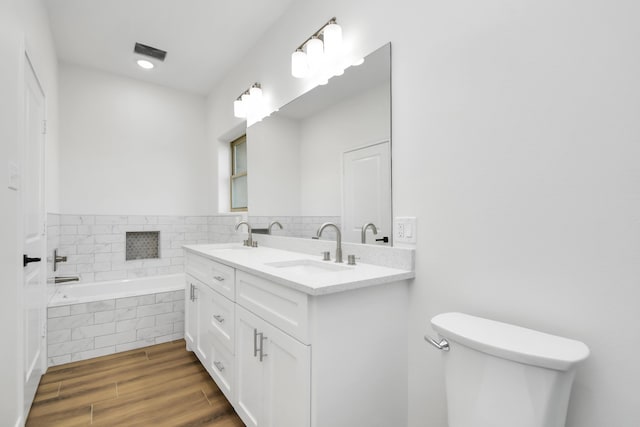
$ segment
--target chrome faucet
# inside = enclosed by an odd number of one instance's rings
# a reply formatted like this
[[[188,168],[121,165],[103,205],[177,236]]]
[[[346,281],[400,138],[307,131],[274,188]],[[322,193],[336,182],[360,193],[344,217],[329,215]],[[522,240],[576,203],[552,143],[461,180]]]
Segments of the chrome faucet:
[[[330,227],[335,228],[336,232],[336,248],[335,263],[342,263],[343,261],[342,255],[341,240],[341,233],[340,229],[337,225],[333,223],[328,222],[321,225],[317,231],[316,239],[320,237],[325,228]]]
[[[250,225],[247,221],[241,221],[236,225],[235,230],[237,231],[242,224],[246,225],[248,230],[248,239],[244,242],[244,246],[252,247],[253,245],[252,231],[252,227]]]
[[[278,221],[273,221],[268,225],[268,229],[267,234],[271,235],[272,233],[271,231],[273,226],[276,225],[277,225],[282,231],[283,227]]]
[[[373,234],[377,236],[377,229],[375,225],[370,222],[363,225],[361,231],[361,242],[362,244],[366,244],[366,232],[368,228],[372,228]]]

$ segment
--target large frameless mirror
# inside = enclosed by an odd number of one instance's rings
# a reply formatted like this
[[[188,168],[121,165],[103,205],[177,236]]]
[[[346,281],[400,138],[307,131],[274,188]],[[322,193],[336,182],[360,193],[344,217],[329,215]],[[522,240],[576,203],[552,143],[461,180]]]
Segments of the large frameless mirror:
[[[344,242],[362,243],[362,227],[371,223],[366,232],[366,243],[391,244],[392,225],[391,188],[391,46],[387,44],[367,56],[361,65],[348,68],[343,75],[331,78],[327,85],[318,86],[289,103],[270,116],[247,128],[248,195],[248,209],[252,224],[263,226],[276,219],[283,224],[284,230],[275,230],[274,234],[308,238],[313,236],[318,226],[325,221],[339,224]]]

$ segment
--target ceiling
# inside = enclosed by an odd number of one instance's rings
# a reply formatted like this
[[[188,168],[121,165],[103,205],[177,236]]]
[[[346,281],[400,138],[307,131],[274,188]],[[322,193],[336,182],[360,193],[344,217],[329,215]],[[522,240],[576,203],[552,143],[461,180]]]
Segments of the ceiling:
[[[234,0],[230,1],[214,0],[43,0],[49,13],[56,50],[60,61],[89,67],[195,93],[206,95],[276,21],[295,0]],[[136,65],[136,60],[141,57],[133,52],[136,41],[168,52],[164,63],[157,62],[153,70],[144,70]]]

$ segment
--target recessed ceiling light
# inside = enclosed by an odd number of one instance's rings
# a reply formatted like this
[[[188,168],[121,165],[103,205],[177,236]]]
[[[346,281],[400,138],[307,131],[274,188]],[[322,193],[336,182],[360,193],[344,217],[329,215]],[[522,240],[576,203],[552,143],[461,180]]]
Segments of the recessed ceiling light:
[[[139,66],[144,69],[150,69],[154,68],[154,64],[148,60],[140,59],[136,61],[138,65]]]

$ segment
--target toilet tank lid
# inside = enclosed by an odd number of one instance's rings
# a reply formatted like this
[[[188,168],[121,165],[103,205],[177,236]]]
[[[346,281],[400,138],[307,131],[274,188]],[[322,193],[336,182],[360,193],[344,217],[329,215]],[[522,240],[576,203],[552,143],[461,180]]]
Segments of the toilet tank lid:
[[[440,314],[432,318],[431,322],[434,329],[443,337],[479,351],[510,360],[541,367],[564,371],[569,370],[579,362],[587,358],[589,354],[589,348],[582,342],[545,333],[522,327],[460,313],[453,312]]]

